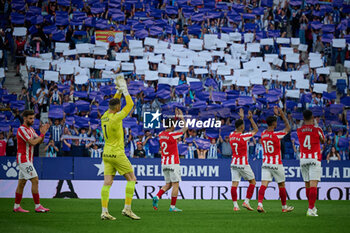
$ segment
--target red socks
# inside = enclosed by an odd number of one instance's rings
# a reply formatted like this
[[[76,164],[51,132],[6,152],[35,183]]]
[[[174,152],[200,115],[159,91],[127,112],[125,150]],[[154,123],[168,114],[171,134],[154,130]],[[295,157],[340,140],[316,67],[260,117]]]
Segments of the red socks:
[[[158,196],[159,200],[161,197],[165,192],[163,189],[160,189],[156,196]]]
[[[255,187],[255,185],[251,184],[250,184],[247,190],[246,197],[247,199],[251,199],[253,195]]]
[[[313,209],[315,205],[315,202],[317,198],[317,187],[310,187],[309,198],[309,209]]]
[[[306,196],[308,200],[309,198],[310,188],[306,188]]]
[[[176,205],[177,197],[171,197],[171,205],[174,206]]]
[[[22,199],[22,194],[16,193],[15,196],[15,204],[20,204]]]
[[[40,204],[40,202],[39,193],[33,194],[35,193],[32,193],[33,199],[35,204]]]
[[[279,193],[281,200],[282,206],[286,205],[286,201],[287,197],[286,189],[284,188],[279,188]]]
[[[231,193],[232,201],[235,201],[233,202],[237,201],[237,187],[232,186],[231,189]]]
[[[263,202],[265,192],[267,187],[262,185],[262,187],[261,185],[258,193],[258,202],[261,203]]]

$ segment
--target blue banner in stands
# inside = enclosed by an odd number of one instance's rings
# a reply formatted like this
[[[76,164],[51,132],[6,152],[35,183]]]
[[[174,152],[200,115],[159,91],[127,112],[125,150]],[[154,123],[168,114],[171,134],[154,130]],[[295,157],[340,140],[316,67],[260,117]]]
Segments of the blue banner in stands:
[[[60,158],[34,158],[34,164],[40,179],[53,180],[59,179],[62,180],[72,179],[77,180],[103,180],[103,175],[104,167],[101,159],[95,159],[83,157],[62,157]],[[182,173],[182,179],[185,181],[231,181],[230,165],[231,159],[205,160],[189,160],[181,159]],[[160,159],[130,159],[132,165],[138,180],[163,180],[161,169],[161,163]],[[323,160],[322,164],[323,170],[321,182],[350,182],[350,161],[332,161],[329,163]],[[19,173],[15,157],[0,157],[0,179],[17,179]],[[283,161],[286,173],[286,182],[302,182],[301,169],[300,171],[299,161],[290,160]],[[261,180],[261,160],[250,161],[251,167],[255,174],[257,182]],[[118,180],[123,178],[117,176]]]

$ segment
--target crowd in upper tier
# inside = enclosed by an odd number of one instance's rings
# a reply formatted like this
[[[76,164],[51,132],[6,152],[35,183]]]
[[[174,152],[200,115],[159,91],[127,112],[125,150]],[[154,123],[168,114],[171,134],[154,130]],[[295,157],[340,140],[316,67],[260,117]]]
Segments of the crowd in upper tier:
[[[125,150],[128,157],[147,158],[160,157],[158,135],[162,129],[144,129],[144,113],[160,111],[164,115],[172,115],[175,107],[182,108],[186,115],[203,120],[214,118],[222,122],[222,128],[190,128],[183,138],[179,139],[179,152],[184,159],[207,159],[230,158],[232,153],[227,137],[234,129],[234,121],[239,118],[237,112],[241,107],[246,112],[252,110],[260,131],[249,143],[250,159],[262,159],[261,131],[267,128],[265,118],[272,114],[274,105],[283,108],[292,127],[292,132],[282,140],[282,159],[299,159],[299,145],[296,130],[302,123],[302,109],[312,109],[319,126],[324,130],[327,140],[323,148],[323,160],[349,160],[348,116],[347,110],[350,105],[348,94],[348,69],[350,65],[349,42],[350,6],[347,1],[320,2],[315,0],[297,1],[254,0],[250,1],[156,0],[60,0],[54,1],[26,0],[4,1],[0,1],[0,88],[1,107],[0,118],[0,156],[14,156],[16,152],[16,132],[22,121],[21,111],[32,108],[36,114],[34,127],[37,131],[42,123],[49,122],[51,127],[45,139],[46,145],[42,154],[48,157],[65,156],[82,156],[101,157],[104,142],[99,119],[108,108],[108,101],[115,93],[114,77],[123,72],[135,104],[128,117],[124,120]],[[9,73],[8,66],[14,62],[16,72],[21,78],[23,87],[21,93],[11,93],[4,84]],[[246,129],[250,130],[250,122],[246,121]],[[280,119],[279,128],[285,127]],[[34,153],[39,156],[39,146]]]

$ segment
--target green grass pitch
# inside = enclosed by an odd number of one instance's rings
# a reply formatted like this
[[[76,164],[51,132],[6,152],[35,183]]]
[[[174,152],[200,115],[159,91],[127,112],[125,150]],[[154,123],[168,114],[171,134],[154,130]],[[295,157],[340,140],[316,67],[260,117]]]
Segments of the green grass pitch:
[[[265,201],[264,206],[267,213],[261,214],[256,211],[252,212],[242,209],[238,212],[232,212],[232,202],[228,200],[178,200],[177,206],[184,211],[180,213],[172,213],[168,212],[170,200],[160,200],[158,212],[153,210],[151,200],[133,200],[133,211],[142,218],[139,222],[120,215],[124,204],[123,200],[111,199],[109,205],[109,210],[112,215],[117,217],[117,221],[100,221],[101,208],[99,199],[42,199],[43,205],[52,211],[48,213],[35,213],[33,209],[34,205],[32,199],[22,199],[22,207],[31,211],[30,213],[12,213],[14,199],[0,199],[0,232],[7,233],[15,232],[22,233],[52,233],[56,232],[73,233],[79,232],[126,233],[130,232],[134,233],[145,232],[157,233],[176,232],[184,233],[189,232],[213,233],[230,232],[258,233],[263,232],[294,233],[305,232],[309,233],[316,232],[334,233],[339,232],[349,232],[350,226],[350,201],[316,201],[319,217],[306,217],[307,201],[288,201],[288,205],[293,205],[296,209],[291,213],[281,213],[281,201]],[[251,204],[255,209],[258,202],[253,200]]]

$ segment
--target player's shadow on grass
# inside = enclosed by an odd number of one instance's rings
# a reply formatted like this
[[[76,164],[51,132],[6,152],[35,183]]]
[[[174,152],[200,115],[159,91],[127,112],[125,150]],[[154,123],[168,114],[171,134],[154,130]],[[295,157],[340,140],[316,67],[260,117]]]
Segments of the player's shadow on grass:
[[[56,189],[56,193],[54,197],[52,198],[78,198],[78,195],[75,193],[73,185],[71,181],[72,180],[66,180],[70,191],[62,192],[61,191],[64,181],[65,180],[59,180]]]

